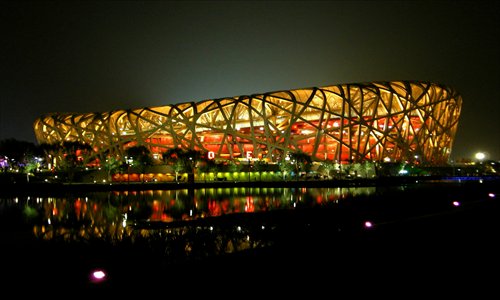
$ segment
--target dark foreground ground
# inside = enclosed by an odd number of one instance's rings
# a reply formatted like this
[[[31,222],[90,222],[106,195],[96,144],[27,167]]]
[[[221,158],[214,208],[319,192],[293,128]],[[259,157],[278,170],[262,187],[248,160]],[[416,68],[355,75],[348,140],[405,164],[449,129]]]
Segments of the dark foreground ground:
[[[31,240],[29,232],[2,233],[2,287],[18,296],[33,294],[45,298],[100,297],[104,296],[134,298],[191,298],[195,297],[220,298],[274,297],[333,298],[357,298],[361,296],[392,298],[451,298],[457,296],[479,299],[496,299],[499,293],[500,281],[500,188],[497,180],[483,183],[474,182],[458,185],[416,189],[411,188],[392,194],[382,194],[332,207],[299,210],[269,214],[233,216],[222,221],[235,224],[239,222],[272,223],[276,229],[271,234],[272,246],[229,254],[185,261],[181,263],[166,263],[158,251],[138,250],[131,246],[112,246],[104,244],[74,245],[46,245]],[[107,280],[99,283],[89,280],[90,270],[102,267],[108,274]],[[368,229],[362,226],[366,220],[374,221],[374,226]],[[459,206],[453,206],[452,199],[459,201]]]

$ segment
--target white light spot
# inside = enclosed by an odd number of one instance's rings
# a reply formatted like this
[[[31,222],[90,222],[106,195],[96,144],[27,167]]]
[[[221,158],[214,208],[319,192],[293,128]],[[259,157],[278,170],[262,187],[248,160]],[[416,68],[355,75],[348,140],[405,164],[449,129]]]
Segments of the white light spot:
[[[93,272],[93,277],[97,279],[102,279],[106,276],[104,272],[100,270],[96,271]]]
[[[103,281],[106,280],[106,273],[102,270],[95,270],[91,273],[91,277],[90,280],[95,283],[98,283]]]

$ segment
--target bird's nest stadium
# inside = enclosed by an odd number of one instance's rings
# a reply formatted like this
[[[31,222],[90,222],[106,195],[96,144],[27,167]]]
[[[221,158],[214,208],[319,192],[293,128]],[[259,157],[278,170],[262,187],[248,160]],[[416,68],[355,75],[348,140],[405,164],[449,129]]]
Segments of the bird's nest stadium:
[[[273,163],[282,161],[288,153],[301,152],[307,154],[315,161],[331,160],[338,162],[385,161],[408,161],[417,156],[423,161],[433,164],[446,163],[451,152],[461,110],[462,97],[453,88],[440,84],[418,81],[391,81],[334,85],[288,90],[175,104],[162,106],[120,110],[98,113],[51,113],[38,117],[33,124],[38,143],[59,144],[65,141],[81,142],[91,146],[97,157],[103,153],[123,154],[129,146],[144,145],[155,155],[160,155],[168,149],[178,147],[206,152],[216,159],[234,159],[239,160],[258,159]]]

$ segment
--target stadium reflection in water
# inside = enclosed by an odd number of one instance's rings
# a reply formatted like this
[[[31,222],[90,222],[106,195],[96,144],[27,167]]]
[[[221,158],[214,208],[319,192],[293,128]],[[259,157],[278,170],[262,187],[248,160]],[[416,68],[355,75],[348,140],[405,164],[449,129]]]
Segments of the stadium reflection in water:
[[[63,197],[16,198],[10,200],[11,204],[22,208],[24,215],[33,228],[36,239],[54,241],[65,241],[74,244],[80,242],[105,241],[116,246],[125,245],[142,248],[152,245],[166,254],[164,258],[173,263],[191,257],[216,255],[272,245],[275,225],[270,222],[271,218],[262,219],[260,212],[283,212],[308,208],[334,206],[348,197],[369,196],[375,192],[376,187],[298,188],[250,188],[236,187],[234,188],[221,188],[104,192],[87,193],[83,196],[74,195]]]

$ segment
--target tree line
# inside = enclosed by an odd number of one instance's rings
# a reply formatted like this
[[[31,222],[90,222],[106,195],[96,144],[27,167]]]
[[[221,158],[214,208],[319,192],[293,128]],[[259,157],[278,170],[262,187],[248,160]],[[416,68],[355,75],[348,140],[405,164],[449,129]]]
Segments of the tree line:
[[[289,152],[283,161],[276,163],[270,163],[264,160],[246,160],[229,159],[223,160],[209,159],[207,152],[192,149],[174,148],[167,149],[159,155],[153,155],[147,147],[140,145],[131,146],[122,151],[99,151],[84,143],[71,141],[66,141],[59,144],[36,144],[11,138],[0,141],[0,173],[21,173],[26,175],[29,182],[29,175],[39,172],[65,172],[70,181],[78,170],[93,168],[98,168],[105,171],[109,181],[114,173],[121,172],[127,172],[132,168],[143,174],[148,167],[156,165],[168,165],[175,174],[175,180],[179,179],[179,174],[187,174],[191,181],[196,172],[212,173],[227,172],[255,172],[259,174],[266,171],[280,172],[283,180],[294,178],[296,179],[368,178],[387,176],[428,175],[438,172],[450,172],[449,166],[443,166],[448,169],[444,171],[439,168],[427,168],[413,163],[403,162],[373,162],[368,160],[360,163],[341,163],[328,160],[320,162],[314,162],[310,156],[302,152]],[[461,170],[456,168],[451,171],[454,175]],[[475,174],[483,172],[479,169]],[[313,165],[315,167],[311,176]]]
[[[155,158],[146,146],[136,146],[128,147],[123,154],[109,150],[100,152],[83,143],[68,141],[58,144],[48,144],[44,143],[37,145],[33,143],[12,139],[0,140],[0,170],[4,173],[23,173],[27,175],[38,172],[54,171],[67,172],[70,181],[76,171],[86,168],[101,168],[105,170],[109,179],[115,172],[125,172],[131,167],[142,173],[150,166],[157,165],[169,165],[175,174],[175,180],[179,178],[180,173],[194,174],[196,170],[200,172],[236,172],[240,171],[253,172],[261,172],[279,169],[283,174],[293,174],[306,173],[311,170],[312,162],[311,157],[303,153],[290,153],[287,160],[277,165],[271,165],[263,160],[256,160],[245,164],[238,160],[217,160],[208,158],[207,152],[192,149],[172,148],[168,149],[159,156]]]

